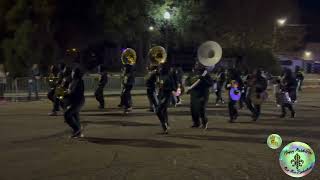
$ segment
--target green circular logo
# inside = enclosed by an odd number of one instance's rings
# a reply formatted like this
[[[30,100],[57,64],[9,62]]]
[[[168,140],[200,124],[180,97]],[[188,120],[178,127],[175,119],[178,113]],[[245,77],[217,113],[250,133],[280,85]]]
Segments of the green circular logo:
[[[296,177],[297,178],[305,176],[311,172],[314,167],[315,163],[315,155],[313,151],[310,147],[310,146],[302,142],[292,142],[285,146],[282,150],[280,154],[279,162],[282,169],[286,174],[292,177]]]
[[[277,134],[272,134],[268,136],[267,140],[267,144],[269,148],[274,149],[279,149],[277,148],[281,147],[282,143],[282,138]]]

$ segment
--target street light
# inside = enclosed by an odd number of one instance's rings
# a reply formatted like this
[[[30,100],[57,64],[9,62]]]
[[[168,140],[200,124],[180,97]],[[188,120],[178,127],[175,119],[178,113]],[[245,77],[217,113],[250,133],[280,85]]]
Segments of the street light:
[[[287,20],[286,18],[281,18],[277,20],[278,27],[279,26],[284,26]]]
[[[310,57],[312,53],[309,51],[305,51],[305,55],[306,57]]]
[[[171,17],[170,13],[167,11],[164,13],[164,19],[169,20]]]
[[[149,28],[149,31],[153,31],[154,29],[153,25],[152,27],[151,25]]]

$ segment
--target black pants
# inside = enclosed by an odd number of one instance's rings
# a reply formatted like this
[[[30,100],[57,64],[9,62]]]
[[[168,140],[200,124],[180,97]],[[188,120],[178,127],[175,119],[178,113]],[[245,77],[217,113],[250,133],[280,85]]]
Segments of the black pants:
[[[292,104],[288,103],[285,103],[281,105],[282,115],[285,116],[286,114],[286,108],[287,108],[292,112],[290,113],[294,113],[295,112],[293,108]]]
[[[261,105],[257,104],[253,104],[250,98],[246,98],[245,102],[247,107],[251,112],[255,118],[259,118],[261,114]]]
[[[290,97],[293,103],[294,102],[297,100],[297,94],[296,89],[290,89],[289,94]]]
[[[132,106],[132,102],[131,91],[133,87],[132,85],[127,85],[129,86],[125,86],[122,91],[121,98],[121,103],[119,103],[125,107],[125,109],[131,108]]]
[[[60,110],[59,105],[60,107],[60,104],[59,99],[55,97],[55,89],[50,89],[50,90],[47,95],[48,99],[53,103],[53,107],[52,112],[55,112]]]
[[[150,106],[150,110],[156,111],[156,109],[158,105],[158,99],[156,94],[156,90],[153,88],[147,88],[147,95],[149,102]]]
[[[207,124],[208,120],[207,116],[206,115],[206,108],[208,100],[208,97],[204,97],[194,96],[191,95],[190,97],[191,105],[191,112],[193,123],[193,125],[198,126],[199,126],[201,122],[200,121],[200,117],[203,125]]]
[[[236,119],[238,115],[238,111],[236,105],[237,103],[238,102],[230,99],[228,105],[230,120],[234,120]]]
[[[218,85],[217,85],[217,89],[215,93],[216,95],[216,103],[217,105],[220,101],[222,103],[223,102],[222,93],[222,86]]]
[[[302,91],[303,79],[300,79],[298,85],[299,85],[298,90],[301,91]]]
[[[172,95],[168,94],[164,96],[160,96],[159,99],[159,105],[158,105],[156,113],[160,121],[161,125],[163,129],[164,130],[168,129],[167,128],[166,124],[169,125],[168,118],[168,114],[167,110],[169,105],[170,105],[171,96]]]
[[[81,130],[81,127],[79,113],[84,103],[84,100],[80,101],[82,102],[76,104],[72,104],[66,108],[66,111],[64,113],[65,122],[71,127],[74,133],[75,133]]]
[[[245,106],[243,105],[247,102],[245,102],[247,98],[246,96],[246,92],[241,92],[241,96],[239,101],[239,105],[241,109]]]
[[[104,96],[103,91],[103,87],[98,87],[95,92],[95,97],[99,104],[99,107],[104,108],[105,106]]]

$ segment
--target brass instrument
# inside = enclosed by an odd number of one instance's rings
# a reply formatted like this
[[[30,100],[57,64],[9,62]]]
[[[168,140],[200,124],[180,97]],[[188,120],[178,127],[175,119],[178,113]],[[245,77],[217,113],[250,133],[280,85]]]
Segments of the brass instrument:
[[[152,48],[149,51],[148,55],[151,65],[159,65],[165,63],[167,60],[167,54],[165,48],[164,48],[161,46],[156,46]]]
[[[215,65],[216,64],[221,60],[222,56],[222,50],[221,46],[217,43],[213,41],[206,41],[205,43],[201,44],[197,51],[197,54],[199,62],[202,66],[206,67],[206,69],[201,76],[204,76],[208,74],[208,71],[212,70]],[[200,80],[200,76],[190,87],[189,86],[187,92],[189,91],[199,84]]]
[[[47,78],[49,86],[52,88],[54,88],[57,84],[59,80],[60,79],[52,74],[50,74],[48,78]]]
[[[212,67],[220,61],[222,57],[222,49],[220,45],[216,42],[212,41],[208,41],[204,43],[203,43],[198,49],[197,53],[198,59],[201,64],[206,67]]]
[[[130,48],[128,48],[124,50],[121,55],[121,60],[122,64],[126,65],[127,64],[132,65],[136,64],[137,56],[135,50]]]
[[[64,99],[67,94],[67,89],[61,86],[58,86],[55,90],[55,96],[60,100],[64,100]]]

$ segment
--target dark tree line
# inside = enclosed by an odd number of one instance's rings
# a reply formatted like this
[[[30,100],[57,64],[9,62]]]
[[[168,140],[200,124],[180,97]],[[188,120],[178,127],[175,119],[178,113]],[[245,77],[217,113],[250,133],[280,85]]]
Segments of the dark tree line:
[[[269,53],[271,49],[274,36],[274,25],[276,18],[285,16],[295,23],[299,21],[298,1],[294,0],[283,0],[279,1],[273,0],[187,0],[95,0],[91,1],[79,0],[0,0],[0,40],[1,46],[0,61],[6,65],[7,70],[18,76],[25,75],[26,71],[32,64],[37,63],[44,67],[65,57],[67,49],[74,47],[85,49],[92,44],[106,42],[115,44],[119,52],[122,47],[130,46],[136,49],[139,58],[138,67],[142,72],[147,62],[146,54],[153,44],[168,45],[170,50],[177,50],[189,47],[196,49],[198,45],[207,40],[214,40],[220,43],[224,49],[227,56],[243,56],[251,57],[252,51]],[[302,43],[303,31],[294,31],[286,32],[288,29],[279,29],[276,34],[278,38],[279,48],[284,51],[289,51],[299,49]],[[163,15],[167,10],[171,16],[170,20],[163,19]],[[108,57],[112,61],[118,61],[119,53],[115,53],[114,57]],[[253,61],[273,61],[266,59],[249,59]],[[148,30],[150,26],[154,27],[153,31]],[[259,65],[260,63],[252,63]]]

